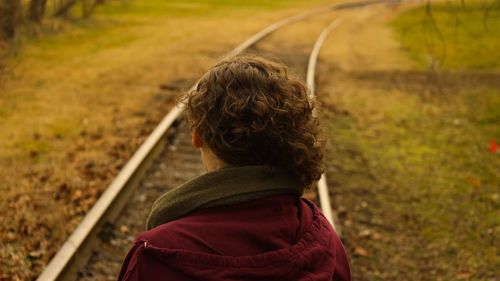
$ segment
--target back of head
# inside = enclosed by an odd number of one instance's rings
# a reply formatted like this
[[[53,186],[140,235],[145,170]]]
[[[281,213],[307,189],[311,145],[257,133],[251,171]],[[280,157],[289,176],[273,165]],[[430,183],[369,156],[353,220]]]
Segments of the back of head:
[[[257,57],[239,57],[218,63],[201,78],[196,89],[188,93],[184,100],[186,106],[188,118],[193,129],[216,156],[228,164],[237,166],[260,165],[283,168],[300,181],[305,187],[309,187],[313,182],[319,179],[323,171],[324,142],[320,138],[319,120],[313,115],[314,101],[309,97],[307,89],[301,80],[294,76],[288,74],[284,65]]]

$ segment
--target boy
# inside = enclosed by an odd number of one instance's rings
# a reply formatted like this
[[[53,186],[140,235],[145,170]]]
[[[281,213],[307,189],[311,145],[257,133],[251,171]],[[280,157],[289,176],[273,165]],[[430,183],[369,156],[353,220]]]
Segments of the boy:
[[[184,98],[188,118],[192,131],[192,144],[200,149],[206,173],[161,196],[154,204],[147,223],[148,231],[140,235],[125,260],[118,280],[330,280],[341,281],[350,280],[349,266],[342,243],[329,223],[312,202],[301,198],[302,193],[321,177],[323,170],[324,145],[320,138],[319,122],[313,115],[314,101],[309,98],[306,87],[301,81],[289,75],[283,65],[256,57],[238,57],[218,64],[202,77],[197,87]]]

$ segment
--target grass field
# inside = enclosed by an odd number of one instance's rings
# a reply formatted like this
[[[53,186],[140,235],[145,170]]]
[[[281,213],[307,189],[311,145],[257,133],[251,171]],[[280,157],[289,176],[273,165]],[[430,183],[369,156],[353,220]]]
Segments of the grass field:
[[[444,69],[498,70],[500,66],[500,53],[498,49],[500,38],[497,33],[500,28],[500,6],[497,1],[463,1],[453,1],[446,4],[433,4],[428,7],[424,6],[404,12],[391,24],[395,29],[403,47],[409,52],[412,57],[420,62],[423,67],[427,67],[433,63]]]
[[[70,81],[76,88],[80,86],[85,87],[102,71],[113,72],[112,67],[122,68],[132,60],[126,50],[134,51],[136,56],[144,56],[151,60],[156,54],[147,53],[154,48],[172,49],[175,42],[206,31],[202,24],[214,28],[224,26],[228,23],[221,19],[219,25],[216,21],[223,17],[233,20],[239,15],[246,19],[240,23],[242,28],[255,29],[253,20],[265,20],[261,14],[289,6],[305,5],[305,1],[150,1],[109,1],[106,5],[100,6],[93,19],[85,20],[76,20],[72,22],[50,21],[39,31],[38,36],[21,36],[11,49],[11,53],[8,59],[8,70],[1,78],[0,117],[8,127],[9,118],[22,118],[23,114],[27,114],[26,121],[16,120],[15,129],[6,127],[3,131],[10,131],[9,138],[1,138],[5,143],[0,155],[9,154],[25,153],[26,148],[40,148],[40,153],[48,150],[47,144],[39,143],[34,144],[29,141],[26,145],[14,146],[20,138],[25,138],[25,132],[20,128],[24,121],[34,125],[45,132],[46,127],[54,127],[49,130],[51,134],[70,135],[78,132],[77,126],[73,122],[79,122],[88,111],[85,106],[80,107],[82,100],[91,103],[96,100],[122,98],[123,92],[107,92],[104,97],[95,92],[81,95],[52,88],[65,86]],[[56,121],[48,120],[42,124],[36,120],[40,110],[49,115],[54,112],[50,108],[57,101],[65,105],[67,109],[66,119],[60,124]],[[233,37],[238,41],[248,34],[233,34],[217,32],[218,37],[227,39]],[[199,36],[208,47],[211,34]],[[200,46],[189,46],[183,52],[195,51]],[[164,70],[152,70],[157,75]],[[47,114],[43,114],[43,119],[50,118]],[[150,46],[158,43],[166,46]],[[192,26],[187,26],[190,21],[194,21]],[[225,46],[225,50],[229,50],[231,46]],[[79,108],[71,108],[72,104]],[[268,13],[268,22],[271,17]],[[45,92],[50,88],[50,93]]]
[[[345,102],[340,108],[349,112],[348,116],[335,116],[330,128],[335,146],[330,161],[340,168],[331,170],[332,178],[341,185],[340,196],[348,190],[357,192],[352,201],[342,202],[342,206],[354,206],[352,224],[345,229],[357,236],[361,233],[377,233],[379,238],[357,240],[353,237],[353,244],[369,251],[369,256],[354,256],[353,266],[358,276],[362,274],[365,280],[396,280],[403,275],[409,280],[460,280],[459,276],[471,276],[471,280],[494,280],[500,261],[498,255],[499,216],[500,156],[489,151],[489,141],[499,137],[500,105],[500,96],[495,90],[483,89],[453,93],[446,91],[448,96],[423,98],[417,95],[410,96],[392,91],[371,91],[351,93],[350,97],[341,96]],[[426,271],[427,278],[418,277]]]
[[[438,28],[445,38],[446,56],[439,52],[443,42],[437,42],[427,25],[424,6],[404,11],[386,25],[401,44],[402,52],[416,62],[416,66],[408,65],[399,69],[355,67],[350,71],[331,66],[333,80],[321,86],[330,96],[324,100],[329,110],[325,114],[332,143],[329,155],[328,173],[349,250],[355,279],[360,281],[389,280],[496,280],[500,274],[499,240],[500,232],[500,154],[491,150],[491,141],[500,142],[500,53],[499,18],[488,20],[488,30],[483,25],[483,11],[480,5],[465,1],[465,7],[454,4],[432,4],[432,12]],[[434,56],[439,62],[439,67],[428,70],[428,56]],[[369,60],[371,55],[382,57],[381,53],[356,54],[362,62]],[[456,30],[453,24],[456,8],[462,24]],[[397,51],[391,50],[383,55],[391,57],[398,55]],[[334,40],[329,47],[335,49]],[[333,58],[329,63],[336,65]]]

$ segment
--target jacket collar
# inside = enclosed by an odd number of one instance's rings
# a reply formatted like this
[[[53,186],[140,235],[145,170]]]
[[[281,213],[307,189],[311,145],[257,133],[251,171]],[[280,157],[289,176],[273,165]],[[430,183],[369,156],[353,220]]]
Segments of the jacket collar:
[[[165,193],[156,200],[149,215],[146,228],[149,230],[157,226],[177,219],[195,210],[204,208],[229,205],[235,204],[270,196],[285,194],[292,194],[297,196],[301,196],[304,188],[300,183],[289,174],[281,169],[262,166],[241,166],[225,168],[204,174],[184,184]]]

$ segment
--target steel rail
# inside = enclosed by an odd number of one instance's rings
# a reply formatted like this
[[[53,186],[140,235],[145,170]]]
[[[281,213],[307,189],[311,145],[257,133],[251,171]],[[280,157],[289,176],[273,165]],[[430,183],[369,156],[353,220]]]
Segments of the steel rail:
[[[335,19],[321,32],[314,46],[309,58],[307,70],[306,83],[309,90],[310,97],[314,99],[315,97],[315,71],[320,50],[325,40],[332,30],[338,26],[339,26],[342,20],[340,19]],[[327,182],[326,177],[324,172],[317,184],[318,190],[318,194],[320,201],[321,210],[325,216],[339,234],[340,236],[340,229],[335,225],[329,197]],[[314,112],[315,115],[318,112]]]
[[[36,281],[72,280],[78,270],[88,259],[91,253],[91,247],[94,243],[99,227],[106,221],[112,220],[116,217],[130,197],[135,187],[152,161],[164,148],[165,142],[162,141],[167,134],[168,129],[174,126],[184,109],[183,104],[177,104],[163,119],[129,160],[112,182],[89,211],[82,221],[77,227],[38,277]],[[346,2],[332,4],[301,13],[287,18],[271,25],[254,35],[221,58],[226,59],[239,55],[248,48],[280,28],[315,15],[331,11],[365,6],[385,2],[387,0],[367,0],[369,1]],[[196,88],[197,83],[190,88]]]

